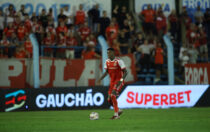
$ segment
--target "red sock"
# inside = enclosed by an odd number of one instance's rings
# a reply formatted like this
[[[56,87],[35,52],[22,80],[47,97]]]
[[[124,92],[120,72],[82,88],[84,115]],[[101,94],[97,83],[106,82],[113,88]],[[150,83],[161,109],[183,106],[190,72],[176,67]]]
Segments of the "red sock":
[[[115,95],[112,95],[111,97],[114,109],[115,112],[118,112],[118,108],[119,110],[117,100]]]

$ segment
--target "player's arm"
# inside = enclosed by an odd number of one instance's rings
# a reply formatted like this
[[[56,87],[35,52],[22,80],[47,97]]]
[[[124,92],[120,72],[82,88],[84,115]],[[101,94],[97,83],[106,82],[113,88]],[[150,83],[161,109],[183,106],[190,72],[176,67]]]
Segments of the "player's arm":
[[[126,69],[121,70],[123,71],[123,75],[122,79],[124,80],[126,77],[128,73]]]
[[[96,85],[100,85],[102,79],[103,80],[108,74],[108,70],[106,70],[96,83]]]
[[[126,69],[127,68],[123,69],[122,68],[123,75],[121,79],[120,78],[120,82],[119,80],[116,87],[118,88],[126,77],[128,73]]]

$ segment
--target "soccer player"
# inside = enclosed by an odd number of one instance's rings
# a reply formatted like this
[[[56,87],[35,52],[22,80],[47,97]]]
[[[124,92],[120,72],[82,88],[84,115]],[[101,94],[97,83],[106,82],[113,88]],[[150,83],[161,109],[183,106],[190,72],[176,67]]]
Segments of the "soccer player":
[[[113,48],[109,48],[107,49],[108,59],[107,59],[104,67],[106,70],[106,71],[100,78],[97,82],[96,84],[100,84],[101,80],[106,76],[109,74],[110,78],[110,86],[108,92],[108,101],[114,108],[114,116],[110,119],[119,119],[121,114],[122,114],[122,110],[119,110],[118,105],[118,103],[116,97],[119,93],[121,89],[124,84],[124,80],[127,74],[127,71],[124,62],[118,58],[115,58],[115,52]]]

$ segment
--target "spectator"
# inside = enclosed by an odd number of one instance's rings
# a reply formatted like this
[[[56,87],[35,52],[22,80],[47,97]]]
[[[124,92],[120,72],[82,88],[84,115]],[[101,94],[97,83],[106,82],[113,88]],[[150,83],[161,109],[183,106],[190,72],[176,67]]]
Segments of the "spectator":
[[[144,44],[143,44],[138,47],[138,51],[141,53],[141,57],[140,62],[142,71],[145,67],[147,71],[148,73],[151,66],[151,61],[150,63],[151,55],[151,51],[152,51],[151,47],[148,43],[148,41],[146,38],[144,41]]]
[[[26,42],[25,40],[24,45],[26,52],[28,58],[32,58],[33,52],[33,46],[29,38],[29,36],[26,36]]]
[[[154,84],[155,84],[162,79],[160,78],[161,76],[161,72],[163,67],[164,59],[163,54],[164,56],[164,51],[163,50],[160,41],[159,43],[158,41],[157,46],[155,50],[155,64],[156,74],[156,78],[154,80]]]
[[[122,21],[123,23],[124,21],[127,17],[126,16],[127,12],[127,8],[124,6],[122,6],[121,11],[120,13],[119,11],[119,14],[117,18],[117,21],[119,25],[119,28],[122,29],[123,25]]]
[[[144,43],[144,39],[142,33],[139,33],[135,36],[137,36],[136,39],[133,44],[131,52],[133,53],[137,51],[138,47]]]
[[[32,22],[35,22],[33,21],[38,20],[38,15],[37,17],[35,12],[33,12],[30,19],[31,19]],[[34,23],[32,23],[32,24],[33,24]]]
[[[41,45],[40,47],[43,37],[44,30],[43,27],[42,27],[40,22],[36,22],[38,21],[35,19],[33,19],[32,30],[33,33],[35,33],[35,35],[39,44],[39,48],[41,48]],[[41,49],[40,50],[41,52]]]
[[[69,6],[64,6],[64,13],[63,13],[66,17],[65,21],[66,23],[67,28],[71,28],[70,27],[73,23],[73,18],[70,13],[69,8]]]
[[[44,9],[42,9],[42,11],[39,17],[39,21],[40,21],[44,29],[47,27],[48,21],[48,17],[46,13],[46,10]]]
[[[0,42],[0,46],[3,46],[4,47],[2,51],[0,51],[4,54],[3,55],[8,57],[9,49],[9,48],[11,44],[10,42],[4,34],[3,37],[1,41]]]
[[[127,54],[131,51],[130,50],[128,43],[128,39],[125,35],[125,32],[123,31],[121,31],[119,36],[118,39],[118,40],[120,44],[120,50],[122,54]]]
[[[53,32],[48,31],[47,34],[48,35],[44,38],[43,42],[44,46],[54,46],[55,44],[55,37],[53,33]],[[53,49],[49,47],[50,48],[44,48],[44,56],[51,57],[53,57],[53,52],[54,50]]]
[[[10,46],[8,52],[8,56],[9,58],[14,56],[15,50],[16,50],[16,46],[20,46],[21,44],[18,40],[17,36],[15,32],[13,32],[10,40]]]
[[[60,10],[60,13],[57,18],[58,20],[58,26],[61,22],[65,22],[67,16],[65,15],[64,14],[64,9],[62,7]]]
[[[77,46],[78,44],[78,42],[73,33],[69,33],[67,37],[66,45],[69,47],[72,46]],[[75,57],[74,53],[75,55],[75,49],[73,48],[67,48],[66,51],[66,58],[69,59],[74,59]]]
[[[178,16],[177,18],[176,11],[174,10],[172,10],[171,14],[169,16],[170,30],[171,35],[173,40],[176,40],[177,36],[178,28]]]
[[[14,9],[14,5],[10,4],[8,8],[6,10],[6,24],[13,22],[12,23],[14,22],[14,17],[16,13],[16,11]]]
[[[103,11],[103,16],[99,18],[99,34],[105,36],[103,37],[107,37],[105,35],[106,28],[110,25],[110,20],[108,16],[107,18],[107,12],[105,11]]]
[[[81,3],[79,6],[79,9],[76,13],[75,20],[76,18],[75,23],[76,25],[80,25],[85,23],[85,12],[83,10],[83,6]]]
[[[187,10],[185,6],[182,8],[181,19],[181,21],[185,26],[187,30],[190,28],[190,24],[192,23],[192,20],[189,16],[187,12]]]
[[[123,27],[122,25],[121,31],[124,32],[126,38],[129,39],[130,37],[130,28],[131,24],[130,26],[127,19],[126,18],[123,22]]]
[[[208,38],[207,36],[208,40],[209,43],[210,41],[210,8],[207,8],[205,13],[204,16],[204,23],[206,24],[204,24],[207,34]]]
[[[197,28],[195,24],[191,23],[190,26],[190,27],[187,31],[186,37],[187,39],[188,44],[193,45],[195,45],[197,40],[198,40],[198,37]]]
[[[50,32],[51,33],[51,37],[52,35],[55,40],[56,35],[56,31],[54,27],[54,22],[52,21],[48,21],[48,26],[46,28],[46,33]],[[59,30],[60,30],[60,29],[59,28]]]
[[[112,38],[116,39],[118,35],[118,29],[114,24],[114,22],[109,23],[111,24],[106,28],[106,38],[109,39],[110,39],[111,35],[112,32],[113,34]]]
[[[16,16],[14,22],[13,23],[13,27],[17,32],[18,27],[20,26],[21,22],[24,22],[22,21],[21,20],[19,16]]]
[[[78,31],[82,41],[85,41],[87,37],[91,34],[91,30],[88,26],[88,23],[86,22],[83,24],[82,25],[79,29]]]
[[[68,29],[63,21],[61,21],[59,25],[56,29],[57,36],[59,36],[60,33],[63,33],[66,37],[68,30]]]
[[[138,33],[136,36],[135,42],[134,40],[131,50],[131,53],[133,53],[135,57],[136,63],[136,64],[138,67],[136,68],[140,67],[137,65],[139,65],[140,57],[141,55],[139,51],[138,53],[138,47],[144,43],[144,39],[142,33]]]
[[[28,33],[30,33],[32,29],[32,23],[30,19],[29,20],[29,15],[27,14],[25,14],[24,24]]]
[[[18,46],[16,49],[15,58],[19,59],[23,59],[27,57],[27,54],[24,48],[24,45],[20,45],[22,46]]]
[[[156,27],[157,31],[158,39],[161,40],[163,35],[167,32],[167,27],[166,18],[163,13],[162,9],[160,9],[157,14],[156,19]]]
[[[201,58],[201,61],[206,62],[204,61],[208,62],[208,52],[207,39],[207,35],[202,27],[200,27],[198,33],[199,31],[199,42],[200,46],[199,46]]]
[[[4,28],[4,24],[5,20],[4,22],[4,16],[2,15],[4,15],[2,10],[0,10],[0,41],[2,38]]]
[[[184,50],[181,57],[180,56],[181,66],[181,72],[184,76],[183,72],[184,74],[184,68],[185,64],[188,64],[190,59],[189,56],[188,52],[186,51],[188,50]]]
[[[53,10],[54,9],[50,8],[48,14],[47,15],[48,23],[50,22],[48,21],[54,21]],[[53,23],[54,23],[55,22],[53,22]]]
[[[194,64],[198,61],[197,60],[199,53],[196,48],[192,45],[189,45],[189,47],[187,51],[189,55],[189,63]]]
[[[183,44],[181,48],[180,47],[179,58],[180,62],[179,65],[180,63],[179,69],[179,73],[182,74],[183,78],[184,76],[183,71],[184,73],[184,65],[189,62],[189,58],[190,60],[188,53],[187,52],[188,48],[187,44]]]
[[[141,12],[141,16],[143,16],[143,27],[144,31],[146,34],[150,34],[154,33],[155,26],[154,23],[154,19],[156,14],[154,10],[152,8],[150,4],[148,4],[147,9],[146,9]]]
[[[24,41],[24,39],[27,33],[27,31],[26,27],[25,27],[23,22],[21,22],[21,23],[17,30],[17,36],[19,40],[20,41]]]
[[[21,5],[21,7],[18,13],[19,15],[20,13],[20,17],[21,21],[23,21],[26,14],[25,7],[25,5]]]
[[[4,35],[6,35],[6,37],[9,41],[12,35],[13,32],[14,34],[15,30],[12,22],[10,22],[9,24],[8,22],[8,27],[5,28],[3,32]]]
[[[97,3],[93,8],[88,11],[88,15],[89,19],[88,17],[89,23],[89,25],[91,29],[94,33],[97,33],[98,32],[97,27],[98,29],[98,24],[100,15],[99,6]]]
[[[120,56],[121,54],[120,47],[120,43],[116,40],[118,39],[114,39],[113,42],[113,46],[112,47],[115,51],[115,56]]]
[[[56,56],[57,58],[61,58],[64,59],[65,57],[65,53],[66,49],[62,47],[66,46],[66,37],[64,33],[62,32],[60,32],[59,35],[57,45],[58,49],[56,51]]]
[[[100,58],[100,54],[99,56],[95,51],[95,48],[92,46],[87,46],[86,50],[82,52],[82,59],[93,59]]]
[[[15,32],[13,32],[11,36],[11,37],[10,41],[11,45],[16,46],[22,45],[21,44],[19,41]]]
[[[198,6],[197,9],[194,14],[195,22],[197,26],[201,24],[202,26],[204,14],[203,13],[200,9],[200,6]]]

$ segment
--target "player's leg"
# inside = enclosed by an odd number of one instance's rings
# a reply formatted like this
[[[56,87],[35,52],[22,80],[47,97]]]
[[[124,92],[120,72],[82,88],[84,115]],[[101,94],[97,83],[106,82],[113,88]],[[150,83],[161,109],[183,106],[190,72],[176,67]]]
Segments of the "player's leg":
[[[114,119],[119,119],[119,115],[118,112],[119,110],[117,101],[116,96],[116,90],[113,89],[111,94],[112,104],[113,102],[114,112],[115,112],[113,117],[111,118]]]
[[[111,94],[108,94],[108,99],[107,100],[110,105],[113,106],[113,104],[111,98]]]
[[[124,85],[124,82],[122,82],[120,86],[116,89],[116,93],[118,97],[119,95],[119,94]],[[121,109],[118,109],[118,115],[120,116],[123,112]],[[117,103],[118,103],[118,102],[117,101]]]

